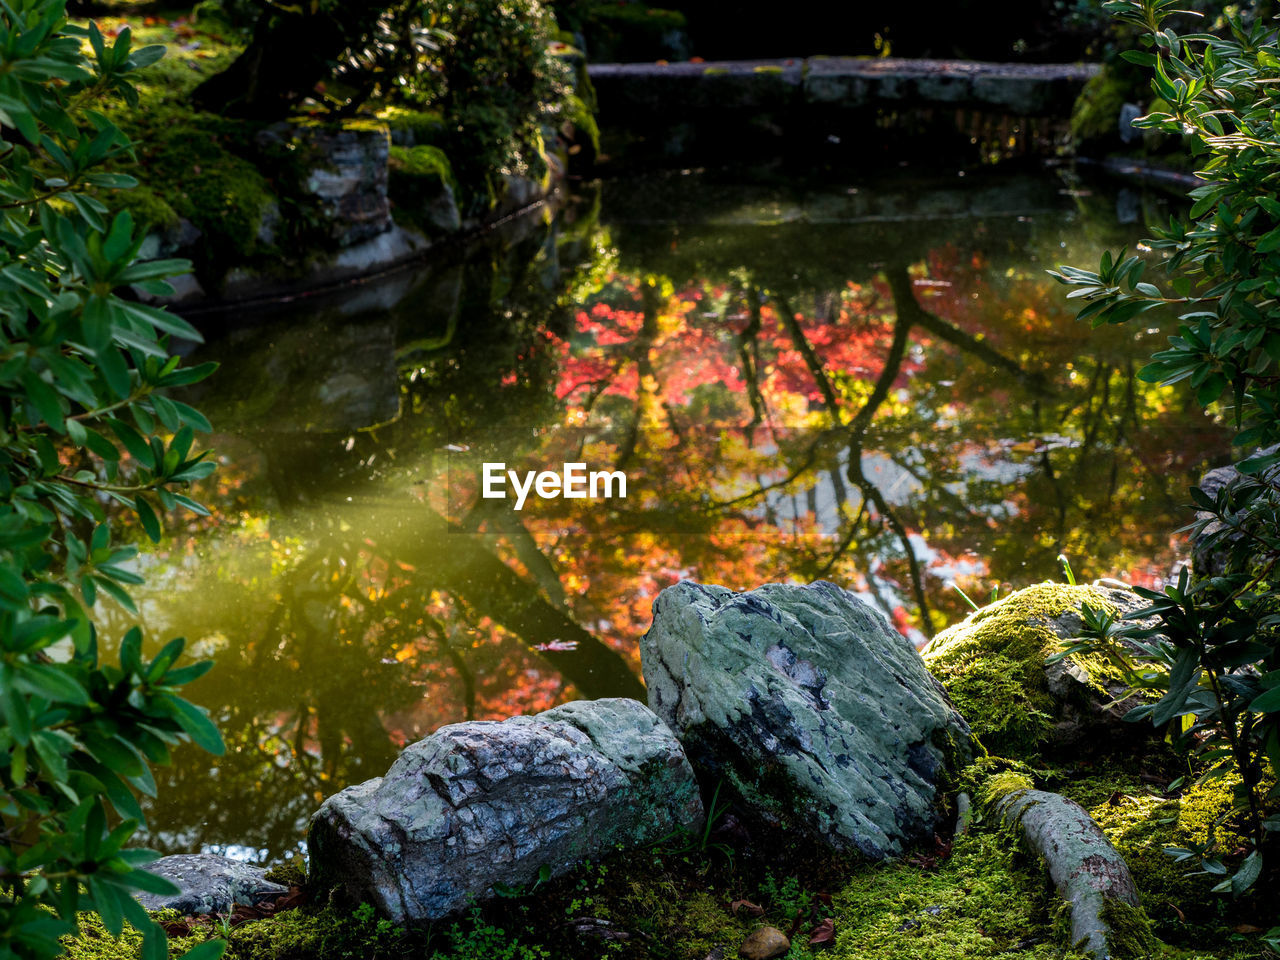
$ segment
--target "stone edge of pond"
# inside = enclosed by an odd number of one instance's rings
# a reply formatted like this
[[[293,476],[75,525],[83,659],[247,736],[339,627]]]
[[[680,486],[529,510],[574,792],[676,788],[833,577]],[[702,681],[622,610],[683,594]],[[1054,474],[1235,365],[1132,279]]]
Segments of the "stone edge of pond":
[[[384,231],[345,248],[315,254],[305,269],[285,277],[243,265],[229,272],[219,292],[211,293],[200,283],[194,272],[170,280],[174,295],[146,300],[170,307],[185,316],[216,314],[231,310],[281,303],[309,296],[329,293],[378,280],[437,256],[441,256],[477,240],[510,223],[520,221],[556,201],[564,176],[553,176],[547,184],[514,175],[516,201],[498,206],[482,217],[461,221],[457,230],[432,238],[416,228],[394,222]],[[173,255],[162,250],[161,256]]]

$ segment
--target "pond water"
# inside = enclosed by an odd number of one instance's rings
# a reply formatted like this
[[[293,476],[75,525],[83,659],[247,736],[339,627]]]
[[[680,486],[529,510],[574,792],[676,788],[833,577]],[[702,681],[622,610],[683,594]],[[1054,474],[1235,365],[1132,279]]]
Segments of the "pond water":
[[[1167,220],[1166,200],[1054,173],[957,176],[954,172],[809,185],[692,172],[582,186],[551,212],[516,221],[464,253],[334,295],[237,315],[196,317],[210,338],[198,353],[224,365],[194,398],[218,429],[210,440],[223,466],[200,493],[214,518],[177,521],[140,563],[150,582],[135,595],[152,643],[181,634],[218,664],[189,694],[213,709],[229,749],[217,762],[191,749],[162,772],[148,842],[168,853],[210,848],[265,860],[298,850],[309,815],[327,794],[383,772],[401,747],[447,722],[537,711],[576,697],[641,695],[637,647],[656,592],[684,577],[746,589],[767,581],[830,579],[858,593],[918,643],[967,612],[958,587],[976,600],[1062,574],[1058,554],[1066,554],[1078,579],[1108,576],[1155,585],[1179,562],[1188,485],[1229,454],[1224,427],[1196,413],[1184,393],[1140,382],[1135,372],[1166,335],[1158,326],[1087,329],[1043,270],[1058,263],[1095,264],[1102,249],[1135,244],[1146,220]],[[557,472],[566,461],[627,475],[626,498],[497,500],[480,497],[482,463]],[[107,635],[119,636],[123,614],[103,608]]]

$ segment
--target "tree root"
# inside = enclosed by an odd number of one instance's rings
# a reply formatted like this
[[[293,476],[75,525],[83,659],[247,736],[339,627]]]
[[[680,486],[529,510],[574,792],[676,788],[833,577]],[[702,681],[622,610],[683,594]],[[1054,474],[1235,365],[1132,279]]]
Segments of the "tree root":
[[[1020,788],[1001,798],[995,806],[1004,824],[1018,829],[1029,850],[1043,859],[1058,893],[1070,906],[1070,941],[1099,960],[1137,956],[1150,944],[1151,938],[1145,917],[1140,910],[1138,892],[1126,863],[1087,812],[1076,803],[1054,793]]]

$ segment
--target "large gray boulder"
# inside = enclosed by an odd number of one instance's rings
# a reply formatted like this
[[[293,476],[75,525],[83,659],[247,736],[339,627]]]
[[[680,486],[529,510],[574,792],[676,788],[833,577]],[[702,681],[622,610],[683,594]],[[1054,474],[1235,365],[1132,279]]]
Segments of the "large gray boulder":
[[[1197,576],[1203,578],[1222,576],[1227,573],[1232,552],[1244,534],[1235,532],[1222,535],[1225,526],[1206,511],[1197,510],[1196,521],[1212,520],[1204,528],[1191,536],[1192,558],[1192,567]],[[1243,477],[1234,463],[1210,470],[1201,477],[1198,486],[1210,497],[1216,499],[1223,489]],[[1272,466],[1262,472],[1262,479],[1274,484],[1280,479],[1280,466]],[[1280,444],[1256,450],[1251,456],[1269,456],[1280,452]]]
[[[384,776],[347,789],[327,800],[312,819],[309,840],[311,884],[350,902],[369,902],[396,922],[410,923],[438,919],[492,894],[495,884],[514,886],[534,882],[546,866],[554,876],[613,851],[616,845],[633,846],[655,841],[675,831],[698,829],[705,814],[690,764],[672,732],[644,704],[628,699],[572,702],[534,716],[519,716],[500,722],[468,722],[446,726],[406,749]]]
[[[164,857],[144,865],[145,870],[169,880],[179,887],[179,893],[171,895],[137,894],[137,899],[148,910],[173,909],[185,915],[229,913],[234,904],[254,905],[264,899],[285,894],[289,888],[264,879],[265,870],[250,864],[214,854],[183,854]]]
[[[805,585],[769,584],[745,593],[685,581],[665,590],[655,599],[653,625],[640,643],[651,708],[671,726],[707,784],[721,783],[721,795],[733,794],[745,816],[785,830],[795,842],[881,859],[899,855],[910,841],[931,837],[940,813],[939,782],[970,756],[970,731],[909,641],[892,629],[884,618],[853,595],[826,581]]]

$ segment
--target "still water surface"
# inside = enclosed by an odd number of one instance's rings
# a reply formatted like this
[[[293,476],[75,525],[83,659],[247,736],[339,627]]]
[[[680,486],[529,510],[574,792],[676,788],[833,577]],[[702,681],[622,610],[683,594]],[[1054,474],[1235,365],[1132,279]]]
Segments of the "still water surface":
[[[1111,576],[1152,585],[1178,562],[1187,485],[1229,453],[1223,427],[1195,412],[1184,393],[1139,382],[1135,371],[1167,335],[1156,326],[1097,330],[1076,324],[1046,266],[1095,263],[1102,249],[1137,242],[1145,221],[1168,219],[1164,200],[1055,174],[959,178],[953,173],[813,186],[675,175],[582,188],[556,214],[526,220],[443,264],[406,271],[340,295],[233,317],[201,318],[210,340],[199,354],[224,366],[195,399],[212,419],[222,467],[202,492],[215,517],[177,528],[142,560],[149,582],[136,596],[152,641],[183,634],[218,665],[190,694],[212,708],[229,749],[216,763],[191,749],[161,776],[149,843],[169,852],[224,848],[265,860],[298,850],[308,816],[327,794],[384,771],[400,748],[444,723],[537,711],[573,698],[642,694],[636,646],[657,591],[685,576],[745,589],[771,580],[828,578],[857,592],[918,643],[966,612],[955,584],[977,600],[1060,574],[1057,555],[1067,554],[1078,578]],[[575,462],[628,474],[627,499],[505,501],[479,498],[481,462],[524,471]]]

